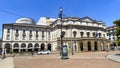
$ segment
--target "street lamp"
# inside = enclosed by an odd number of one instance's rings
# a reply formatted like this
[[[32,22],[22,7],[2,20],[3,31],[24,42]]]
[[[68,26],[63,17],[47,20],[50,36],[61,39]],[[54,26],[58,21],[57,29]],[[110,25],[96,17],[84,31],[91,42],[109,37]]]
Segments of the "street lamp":
[[[59,12],[60,10],[59,16],[61,24],[61,29],[60,27],[61,31],[61,36],[60,34],[61,42],[61,50],[60,54],[62,55],[62,50],[63,42],[62,29],[62,10],[63,12],[62,7],[60,7]]]
[[[64,33],[62,31],[62,26],[63,28],[62,21],[62,10],[63,12],[62,7],[60,7],[60,8],[59,12],[60,10],[59,16],[61,23],[61,36],[60,34],[61,40],[61,54],[60,52],[61,56],[61,59],[68,59],[68,54],[67,45],[64,45],[63,47],[63,41]]]
[[[74,55],[73,49],[73,45],[72,36],[72,29],[71,24],[73,23],[70,23],[70,27],[71,33],[71,43],[72,51],[72,55]]]

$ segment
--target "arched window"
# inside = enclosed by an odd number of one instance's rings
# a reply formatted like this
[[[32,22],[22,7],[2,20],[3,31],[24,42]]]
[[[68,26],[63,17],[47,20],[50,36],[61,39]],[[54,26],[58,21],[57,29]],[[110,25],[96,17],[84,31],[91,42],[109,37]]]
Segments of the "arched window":
[[[81,37],[83,37],[84,32],[80,32]]]
[[[19,47],[18,43],[15,43],[14,46],[14,48],[19,48]]]
[[[21,48],[26,48],[26,44],[24,43],[22,43]]]
[[[28,48],[32,48],[33,47],[32,43],[29,43],[28,46]]]
[[[99,37],[101,37],[101,33],[99,33]]]
[[[77,32],[75,31],[73,31],[73,33],[74,39],[76,36]]]
[[[87,37],[91,36],[90,35],[90,32],[87,32]]]
[[[95,32],[92,33],[93,37],[95,37]]]
[[[65,37],[65,31],[62,31],[62,36]]]
[[[34,48],[38,48],[39,46],[39,44],[37,42],[34,47]]]

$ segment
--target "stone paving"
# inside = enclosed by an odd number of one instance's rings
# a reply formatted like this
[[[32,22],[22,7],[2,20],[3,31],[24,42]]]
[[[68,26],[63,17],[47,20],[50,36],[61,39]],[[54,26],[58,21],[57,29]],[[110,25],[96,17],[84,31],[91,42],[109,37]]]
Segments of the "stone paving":
[[[8,57],[4,59],[0,59],[0,68],[118,68],[120,67],[120,63],[118,63],[119,60],[120,62],[120,56],[116,56],[115,54],[120,54],[120,51],[113,51],[109,52],[88,52],[76,53],[73,55],[72,56],[70,52],[69,55],[69,59],[65,60],[61,60],[60,58],[61,58],[59,54],[58,53],[46,55],[34,55],[32,56],[33,55],[15,56],[14,58],[12,57]],[[114,62],[110,60],[107,59],[111,59],[115,61],[117,60],[117,62]]]
[[[2,59],[0,57],[0,68],[14,68],[14,66],[13,57],[9,57]]]
[[[90,52],[80,53],[76,53],[73,55],[72,56],[70,52],[69,55],[69,59],[65,60],[61,60],[60,57],[60,55],[58,54],[42,55],[37,55],[31,56],[21,57],[19,56],[14,58],[15,68],[118,68],[120,67],[120,63],[116,62],[114,62],[112,61],[107,59],[106,56],[112,54],[120,53],[120,51],[116,51],[112,52]]]

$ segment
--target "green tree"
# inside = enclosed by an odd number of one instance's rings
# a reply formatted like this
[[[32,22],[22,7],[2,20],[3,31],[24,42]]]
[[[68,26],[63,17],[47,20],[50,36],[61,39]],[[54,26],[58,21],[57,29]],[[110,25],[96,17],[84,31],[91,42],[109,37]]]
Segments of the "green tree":
[[[120,43],[120,19],[116,20],[112,22],[116,25],[116,33],[117,39],[116,41],[119,45]]]

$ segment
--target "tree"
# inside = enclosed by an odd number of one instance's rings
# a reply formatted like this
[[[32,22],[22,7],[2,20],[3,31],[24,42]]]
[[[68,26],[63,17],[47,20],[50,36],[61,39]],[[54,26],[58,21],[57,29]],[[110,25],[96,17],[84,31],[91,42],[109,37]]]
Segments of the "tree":
[[[115,31],[117,38],[116,42],[119,44],[120,44],[120,19],[116,20],[112,22],[116,25],[116,33]]]

